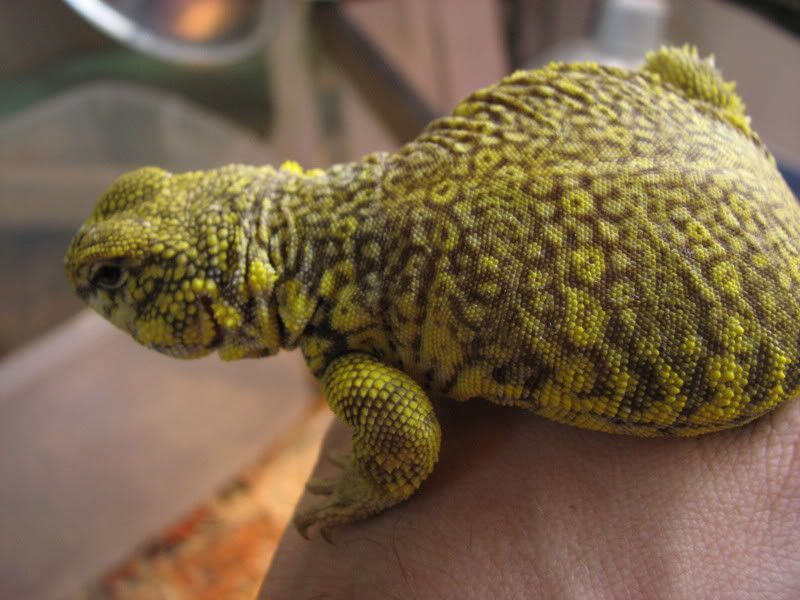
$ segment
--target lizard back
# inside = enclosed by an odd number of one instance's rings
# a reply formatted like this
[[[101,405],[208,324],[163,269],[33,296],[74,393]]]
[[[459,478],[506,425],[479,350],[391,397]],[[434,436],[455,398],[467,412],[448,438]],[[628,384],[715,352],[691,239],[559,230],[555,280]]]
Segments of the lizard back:
[[[800,210],[767,151],[750,128],[740,100],[703,60],[687,66],[657,54],[643,71],[635,72],[589,65],[554,65],[536,72],[520,72],[467,98],[450,116],[433,122],[420,137],[390,159],[381,189],[390,246],[385,275],[387,347],[381,349],[436,394],[462,400],[478,398],[531,408],[552,419],[590,428],[643,435],[690,435],[740,424],[761,415],[795,393],[800,381],[800,303]]]

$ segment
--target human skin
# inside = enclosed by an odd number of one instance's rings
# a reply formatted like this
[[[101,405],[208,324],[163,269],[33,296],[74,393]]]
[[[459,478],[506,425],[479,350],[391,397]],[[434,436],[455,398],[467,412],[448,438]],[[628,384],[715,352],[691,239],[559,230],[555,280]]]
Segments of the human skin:
[[[360,598],[723,598],[800,599],[800,402],[794,401],[748,426],[690,439],[642,439],[581,430],[546,421],[532,414],[480,404],[447,405],[440,413],[444,433],[441,460],[433,475],[410,500],[383,513],[334,532],[332,545],[314,531],[307,542],[291,526],[285,533],[260,591],[259,600]],[[323,444],[322,457],[347,450],[349,431],[336,422]],[[314,476],[330,476],[339,468],[322,458]]]

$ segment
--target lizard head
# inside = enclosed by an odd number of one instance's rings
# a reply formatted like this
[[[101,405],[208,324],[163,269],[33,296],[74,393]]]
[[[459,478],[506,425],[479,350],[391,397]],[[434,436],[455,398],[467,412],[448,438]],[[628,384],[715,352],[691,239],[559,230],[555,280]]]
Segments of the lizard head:
[[[248,179],[232,167],[212,171],[175,174],[156,168],[148,167],[120,176],[101,198],[92,214],[73,238],[65,257],[66,275],[74,291],[96,311],[145,346],[178,358],[195,358],[217,349],[226,359],[277,351],[265,342],[256,350],[246,331],[245,309],[254,310],[245,280],[248,244],[241,211],[235,208]],[[273,279],[262,265],[258,272],[264,298],[268,298]]]

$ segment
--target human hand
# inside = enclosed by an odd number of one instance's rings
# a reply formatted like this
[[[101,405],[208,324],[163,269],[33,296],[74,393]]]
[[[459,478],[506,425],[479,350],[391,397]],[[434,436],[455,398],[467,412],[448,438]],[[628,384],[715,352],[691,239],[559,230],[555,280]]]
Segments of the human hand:
[[[308,543],[292,528],[286,531],[258,597],[263,600],[326,598],[721,598],[800,599],[800,401],[795,401],[743,428],[687,439],[644,439],[586,431],[549,422],[525,411],[482,404],[444,405],[439,415],[443,433],[442,454],[434,474],[410,500],[381,514],[335,532],[331,546],[316,533]],[[323,453],[340,453],[349,446],[349,431],[337,422],[323,445]],[[337,467],[322,460],[314,476],[331,475]]]

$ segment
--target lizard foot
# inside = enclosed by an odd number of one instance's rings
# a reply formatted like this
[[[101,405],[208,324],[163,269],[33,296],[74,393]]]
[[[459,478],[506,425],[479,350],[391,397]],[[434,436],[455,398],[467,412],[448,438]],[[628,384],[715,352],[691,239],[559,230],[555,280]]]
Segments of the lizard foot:
[[[346,465],[338,478],[310,480],[306,485],[306,489],[313,494],[328,496],[325,500],[296,513],[294,523],[300,534],[307,539],[309,530],[314,526],[318,526],[324,539],[330,541],[330,531],[378,512],[397,503],[398,499],[395,495],[384,491],[361,474],[353,461]]]
[[[313,494],[320,495],[331,495],[336,487],[337,479],[333,478],[317,478],[308,480],[305,486],[306,490]],[[332,464],[342,469],[347,467],[351,459],[351,453],[347,452],[339,453],[325,452],[322,457]]]
[[[300,534],[306,537],[311,526],[318,526],[327,540],[331,530],[382,511],[408,498],[431,473],[438,458],[441,437],[439,425],[430,402],[424,392],[409,376],[366,355],[348,354],[334,361],[326,370],[323,380],[325,395],[333,411],[353,428],[352,453],[347,460],[326,455],[329,460],[342,466],[339,476],[331,480],[312,480],[306,485],[309,492],[327,497],[323,501],[297,513],[294,522]]]

